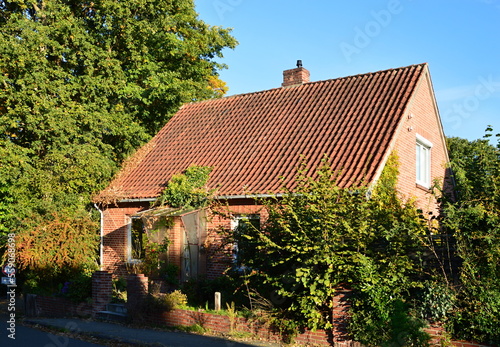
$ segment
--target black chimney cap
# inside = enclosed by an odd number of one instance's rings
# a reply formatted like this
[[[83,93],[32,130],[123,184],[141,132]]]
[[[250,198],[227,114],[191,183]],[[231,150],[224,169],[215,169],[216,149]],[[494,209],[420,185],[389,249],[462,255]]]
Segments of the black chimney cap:
[[[297,68],[301,68],[303,65],[302,64],[302,60],[297,60]]]

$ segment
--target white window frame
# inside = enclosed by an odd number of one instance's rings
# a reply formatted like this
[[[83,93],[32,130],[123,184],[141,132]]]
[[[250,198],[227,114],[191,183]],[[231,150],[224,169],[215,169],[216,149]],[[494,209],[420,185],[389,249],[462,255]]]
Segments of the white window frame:
[[[431,150],[433,146],[432,142],[431,142],[422,136],[416,133],[416,184],[417,184],[427,189],[431,187]]]
[[[234,215],[232,219],[231,220],[231,225],[230,223],[231,231],[234,232],[237,228],[241,220],[249,219],[257,220],[261,221],[261,216],[258,214],[250,214],[246,215],[242,214],[240,215]],[[237,266],[238,260],[238,252],[239,250],[237,241],[236,240],[233,244],[233,250],[232,248],[233,253],[232,257],[233,265],[237,268],[241,270],[243,269],[243,267],[239,267]]]

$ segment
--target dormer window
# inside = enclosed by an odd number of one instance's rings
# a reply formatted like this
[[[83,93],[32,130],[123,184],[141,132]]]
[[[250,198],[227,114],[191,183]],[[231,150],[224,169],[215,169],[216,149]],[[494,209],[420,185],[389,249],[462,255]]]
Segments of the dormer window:
[[[432,143],[420,135],[416,133],[416,184],[428,189],[431,187],[431,153]]]

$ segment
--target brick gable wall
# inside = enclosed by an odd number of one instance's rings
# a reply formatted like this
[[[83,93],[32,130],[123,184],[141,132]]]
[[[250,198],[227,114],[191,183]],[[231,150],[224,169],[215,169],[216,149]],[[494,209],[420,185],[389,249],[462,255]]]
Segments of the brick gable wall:
[[[416,198],[417,206],[421,208],[425,211],[437,211],[437,202],[427,189],[416,184],[416,133],[422,136],[433,144],[431,151],[431,179],[438,179],[442,185],[449,184],[447,179],[448,173],[446,168],[447,158],[447,152],[441,131],[441,126],[438,115],[434,106],[434,101],[428,73],[424,75],[417,88],[416,92],[402,121],[394,148],[398,155],[400,162],[398,184],[398,190],[405,199],[412,198]]]

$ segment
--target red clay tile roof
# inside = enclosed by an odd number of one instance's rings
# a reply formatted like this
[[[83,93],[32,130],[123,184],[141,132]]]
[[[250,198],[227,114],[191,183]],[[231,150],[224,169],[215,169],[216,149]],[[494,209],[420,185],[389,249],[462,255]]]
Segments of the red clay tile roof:
[[[308,83],[295,87],[281,88],[205,101],[184,105],[153,139],[146,154],[117,178],[108,189],[120,190],[123,198],[149,198],[158,196],[173,174],[181,172],[191,165],[213,166],[208,186],[217,189],[217,195],[238,195],[252,193],[278,193],[283,191],[283,184],[293,189],[297,166],[301,163],[301,154],[308,160],[311,174],[325,155],[329,158],[333,170],[341,170],[340,183],[345,186],[364,180],[372,181],[381,164],[411,96],[427,64],[419,64],[406,67],[335,79]]]

